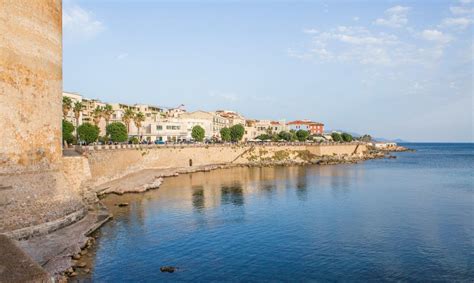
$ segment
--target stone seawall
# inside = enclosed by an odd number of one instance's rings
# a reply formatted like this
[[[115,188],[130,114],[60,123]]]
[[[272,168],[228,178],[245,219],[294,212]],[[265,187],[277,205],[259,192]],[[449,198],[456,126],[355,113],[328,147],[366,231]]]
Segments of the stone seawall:
[[[93,150],[84,152],[89,164],[91,179],[90,186],[96,186],[138,171],[148,169],[158,169],[181,168],[204,166],[212,165],[245,164],[260,162],[272,163],[293,162],[303,162],[315,157],[341,155],[354,156],[361,156],[367,149],[364,144],[351,143],[346,144],[310,145],[306,144],[296,145],[231,145],[223,146],[219,145],[197,146],[138,147],[134,148]]]

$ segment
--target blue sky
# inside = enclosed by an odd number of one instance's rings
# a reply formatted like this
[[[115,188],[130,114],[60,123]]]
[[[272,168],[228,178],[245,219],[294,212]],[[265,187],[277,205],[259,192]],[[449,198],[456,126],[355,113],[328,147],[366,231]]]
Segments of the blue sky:
[[[183,103],[188,110],[233,109],[251,118],[270,119],[309,119],[324,122],[329,129],[339,129],[386,138],[400,138],[411,141],[473,141],[473,50],[474,0],[438,1],[146,1],[93,1],[65,0],[63,4],[64,60],[64,89],[108,102],[145,103],[164,106],[176,106]]]

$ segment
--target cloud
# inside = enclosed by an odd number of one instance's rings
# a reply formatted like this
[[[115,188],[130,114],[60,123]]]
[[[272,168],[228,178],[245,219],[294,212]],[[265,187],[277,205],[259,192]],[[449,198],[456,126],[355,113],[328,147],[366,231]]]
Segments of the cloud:
[[[217,98],[219,98],[233,102],[237,101],[238,99],[238,98],[235,94],[222,92],[218,91],[210,91],[209,94],[209,96]]]
[[[421,36],[424,39],[429,41],[433,41],[441,44],[445,44],[451,41],[452,39],[452,37],[440,31],[432,29],[427,29],[422,31]]]
[[[63,28],[65,37],[76,40],[88,40],[93,38],[105,30],[105,26],[101,21],[97,20],[92,12],[84,9],[78,5],[71,2],[66,2],[63,8]]]
[[[470,26],[473,22],[473,20],[469,18],[464,17],[461,17],[457,18],[447,18],[443,19],[442,23],[441,23],[440,27],[450,27],[462,29],[465,29]]]
[[[451,6],[450,9],[451,13],[455,15],[472,14],[474,11],[474,9],[473,8],[469,8],[464,6]]]
[[[474,1],[474,0],[460,0],[459,2],[462,4],[466,4],[473,3]]]
[[[407,24],[408,23],[408,19],[407,17],[408,13],[411,9],[410,7],[402,6],[398,5],[390,8],[385,11],[385,18],[379,18],[374,21],[374,24],[384,26],[395,28],[398,28],[403,26]]]
[[[129,54],[127,53],[123,53],[119,54],[116,58],[118,60],[122,60],[126,58],[126,56],[127,58]]]

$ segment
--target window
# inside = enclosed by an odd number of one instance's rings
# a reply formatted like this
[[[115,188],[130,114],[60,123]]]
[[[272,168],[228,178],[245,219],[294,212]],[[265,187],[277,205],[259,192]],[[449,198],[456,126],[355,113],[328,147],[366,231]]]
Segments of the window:
[[[156,127],[156,131],[157,130],[159,131],[163,129],[162,125],[157,125]]]

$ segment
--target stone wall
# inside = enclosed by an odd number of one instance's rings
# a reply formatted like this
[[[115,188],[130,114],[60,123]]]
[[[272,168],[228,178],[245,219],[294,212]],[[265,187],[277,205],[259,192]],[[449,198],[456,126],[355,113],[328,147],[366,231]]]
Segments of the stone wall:
[[[46,223],[62,224],[62,220],[83,210],[81,197],[75,192],[61,170],[62,164],[61,128],[62,106],[62,9],[60,0],[0,0],[0,127],[1,131],[0,148],[0,233],[13,233],[12,235],[24,235],[29,231],[41,231],[53,229],[59,225],[41,226]]]
[[[312,158],[319,156],[330,155],[361,155],[366,149],[366,145],[354,144],[308,145],[286,145],[282,146],[274,145],[261,145],[255,146],[245,145],[223,146],[201,146],[197,147],[183,146],[151,147],[144,147],[117,149],[91,150],[84,153],[88,160],[93,185],[98,185],[124,176],[137,171],[145,169],[190,168],[190,160],[193,166],[198,166],[235,163],[236,164],[248,164],[254,162],[262,162],[307,161]]]

